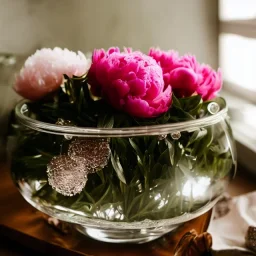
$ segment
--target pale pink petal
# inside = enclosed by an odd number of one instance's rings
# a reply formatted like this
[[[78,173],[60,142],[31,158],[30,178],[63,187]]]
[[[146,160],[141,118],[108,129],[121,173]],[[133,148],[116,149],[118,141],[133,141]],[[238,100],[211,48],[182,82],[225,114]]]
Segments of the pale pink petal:
[[[90,62],[86,58],[81,52],[76,53],[65,49],[63,50],[57,47],[53,49],[54,50],[45,48],[40,50],[37,50],[34,55],[30,56],[26,61],[23,67],[18,75],[17,75],[14,87],[14,90],[22,96],[28,99],[32,100],[36,100],[40,99],[49,94],[55,91],[59,88],[63,81],[63,74],[65,74],[72,78],[73,75],[77,76],[81,76],[87,72],[90,66]]]

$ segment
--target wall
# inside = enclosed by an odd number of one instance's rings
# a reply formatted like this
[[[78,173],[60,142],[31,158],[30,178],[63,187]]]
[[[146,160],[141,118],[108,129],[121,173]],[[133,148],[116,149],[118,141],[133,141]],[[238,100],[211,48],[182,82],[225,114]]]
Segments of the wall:
[[[88,51],[96,47],[108,47],[112,45],[123,46],[128,46],[145,51],[152,45],[159,46],[164,49],[174,48],[183,53],[188,52],[195,53],[199,60],[217,66],[217,0],[211,0],[0,0],[0,50],[22,54],[27,54],[39,47],[52,47],[56,45],[76,50]]]

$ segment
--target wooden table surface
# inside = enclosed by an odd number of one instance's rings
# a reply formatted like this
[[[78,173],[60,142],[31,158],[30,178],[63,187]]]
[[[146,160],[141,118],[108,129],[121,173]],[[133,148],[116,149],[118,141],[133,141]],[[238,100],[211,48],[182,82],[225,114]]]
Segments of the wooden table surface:
[[[42,214],[27,203],[22,197],[12,182],[9,172],[9,167],[7,163],[0,165],[0,202],[1,207],[0,212],[0,255],[12,256],[35,255],[59,255],[63,256],[68,255],[114,256],[136,256],[140,255],[155,256],[169,256],[173,255],[173,250],[177,243],[184,234],[194,228],[199,234],[206,230],[210,221],[211,213],[209,212],[200,217],[185,224],[173,235],[172,233],[168,234],[161,238],[148,243],[139,245],[123,244],[112,244],[96,241],[80,234],[74,230],[67,234],[61,233],[48,224]]]

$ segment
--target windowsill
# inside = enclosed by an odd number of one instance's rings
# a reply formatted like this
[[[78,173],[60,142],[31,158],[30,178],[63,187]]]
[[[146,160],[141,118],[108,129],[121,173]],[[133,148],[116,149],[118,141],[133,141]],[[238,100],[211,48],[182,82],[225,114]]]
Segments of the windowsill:
[[[229,114],[231,118],[231,124],[234,136],[237,142],[238,162],[245,167],[250,171],[256,174],[256,168],[255,164],[256,160],[256,135],[255,133],[256,129],[255,124],[256,126],[256,106],[248,101],[242,99],[226,90],[223,90],[221,95],[226,99],[229,110]]]

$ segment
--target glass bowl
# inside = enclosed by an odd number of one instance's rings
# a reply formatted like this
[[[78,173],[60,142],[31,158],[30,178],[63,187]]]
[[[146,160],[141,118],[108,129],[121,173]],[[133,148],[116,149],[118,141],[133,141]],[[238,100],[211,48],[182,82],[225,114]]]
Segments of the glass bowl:
[[[25,100],[16,105],[15,113],[18,124],[14,125],[15,135],[15,146],[12,153],[12,164],[11,171],[13,179],[23,197],[32,205],[39,210],[49,215],[74,224],[79,231],[95,239],[108,242],[123,243],[143,243],[157,238],[188,221],[201,215],[212,208],[226,189],[228,184],[236,172],[236,153],[231,130],[229,125],[226,105],[215,114],[191,121],[160,125],[134,127],[119,129],[75,127],[63,120],[59,120],[58,124],[45,123],[37,120],[35,115],[31,113]]]

